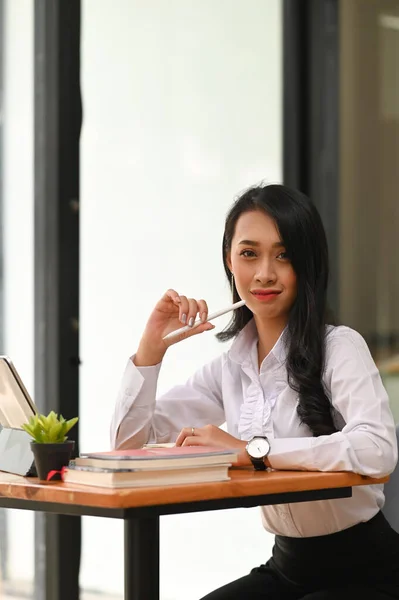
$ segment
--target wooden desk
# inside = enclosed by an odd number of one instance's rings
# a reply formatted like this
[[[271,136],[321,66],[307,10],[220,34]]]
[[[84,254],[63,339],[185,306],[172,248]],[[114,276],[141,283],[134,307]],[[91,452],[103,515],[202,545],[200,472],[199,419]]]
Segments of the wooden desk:
[[[0,507],[22,509],[69,515],[110,517],[124,519],[125,543],[125,600],[159,600],[159,519],[161,515],[243,507],[310,501],[348,497],[352,496],[352,486],[385,483],[389,478],[373,479],[350,473],[293,472],[289,471],[255,472],[251,469],[231,469],[231,481],[205,484],[115,490],[66,484],[59,482],[46,483],[0,472]]]

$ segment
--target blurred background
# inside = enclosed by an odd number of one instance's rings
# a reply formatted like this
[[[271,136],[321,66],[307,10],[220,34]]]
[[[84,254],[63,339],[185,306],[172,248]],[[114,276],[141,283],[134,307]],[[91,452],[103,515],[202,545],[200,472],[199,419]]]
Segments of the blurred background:
[[[108,450],[110,419],[125,364],[137,346],[145,321],[157,299],[169,286],[191,296],[206,297],[212,311],[230,302],[221,262],[221,239],[225,214],[237,194],[255,182],[285,183],[308,193],[321,212],[329,239],[332,273],[330,302],[339,321],[358,330],[366,338],[388,390],[396,422],[399,416],[399,0],[0,0],[0,352],[10,356],[40,410],[56,409],[68,417],[80,415],[78,438],[80,451]],[[107,519],[48,516],[0,509],[0,597],[42,600],[121,600],[123,592],[123,523]],[[161,600],[194,600],[268,559],[274,539],[261,528],[259,509],[239,509],[161,518]],[[212,334],[185,341],[168,353],[159,383],[161,392],[222,351]],[[218,320],[217,331],[228,321]]]

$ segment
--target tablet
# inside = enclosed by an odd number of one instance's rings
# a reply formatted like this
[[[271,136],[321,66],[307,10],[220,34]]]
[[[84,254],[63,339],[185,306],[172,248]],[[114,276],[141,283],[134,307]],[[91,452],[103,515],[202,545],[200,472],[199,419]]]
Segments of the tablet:
[[[0,424],[5,428],[22,429],[22,424],[27,422],[31,416],[38,413],[36,406],[31,398],[10,358],[6,356],[0,356]]]

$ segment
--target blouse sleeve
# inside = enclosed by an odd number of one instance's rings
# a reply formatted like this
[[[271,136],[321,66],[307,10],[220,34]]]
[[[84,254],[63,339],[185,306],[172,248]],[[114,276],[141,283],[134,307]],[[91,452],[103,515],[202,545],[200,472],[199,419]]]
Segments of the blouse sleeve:
[[[222,355],[200,369],[182,385],[176,386],[157,399],[157,385],[161,364],[148,367],[136,367],[133,362],[134,357],[129,360],[124,373],[111,424],[111,447],[117,449],[139,447],[148,442],[174,442],[183,427],[191,426],[200,427],[207,424],[222,425],[225,420],[221,389]]]
[[[375,364],[365,341],[360,334],[344,326],[341,333],[333,338],[327,345],[326,375],[325,380],[333,406],[343,417],[345,424],[342,430],[333,434],[316,437],[290,438],[272,440],[269,458],[273,469],[300,469],[326,471],[350,471],[369,476],[379,477],[391,473],[396,465],[398,452],[395,425],[389,404],[389,400],[378,370]]]

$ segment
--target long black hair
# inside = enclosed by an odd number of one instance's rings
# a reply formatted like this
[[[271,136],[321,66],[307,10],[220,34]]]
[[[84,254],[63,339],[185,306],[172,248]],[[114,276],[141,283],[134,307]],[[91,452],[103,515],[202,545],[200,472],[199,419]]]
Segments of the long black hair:
[[[307,425],[315,436],[331,434],[336,431],[333,420],[330,401],[325,391],[322,379],[325,363],[325,351],[326,323],[331,322],[327,305],[327,291],[329,272],[328,247],[324,228],[319,214],[316,208],[306,196],[300,192],[281,185],[254,186],[242,194],[233,205],[226,218],[223,240],[223,265],[236,302],[240,299],[227,262],[237,221],[242,214],[250,211],[261,210],[271,217],[275,222],[287,253],[297,277],[297,296],[290,312],[287,328],[288,334],[287,372],[289,386],[300,395],[297,411],[301,421]],[[229,325],[216,336],[221,341],[226,341],[236,336],[254,315],[245,305],[234,312]]]

